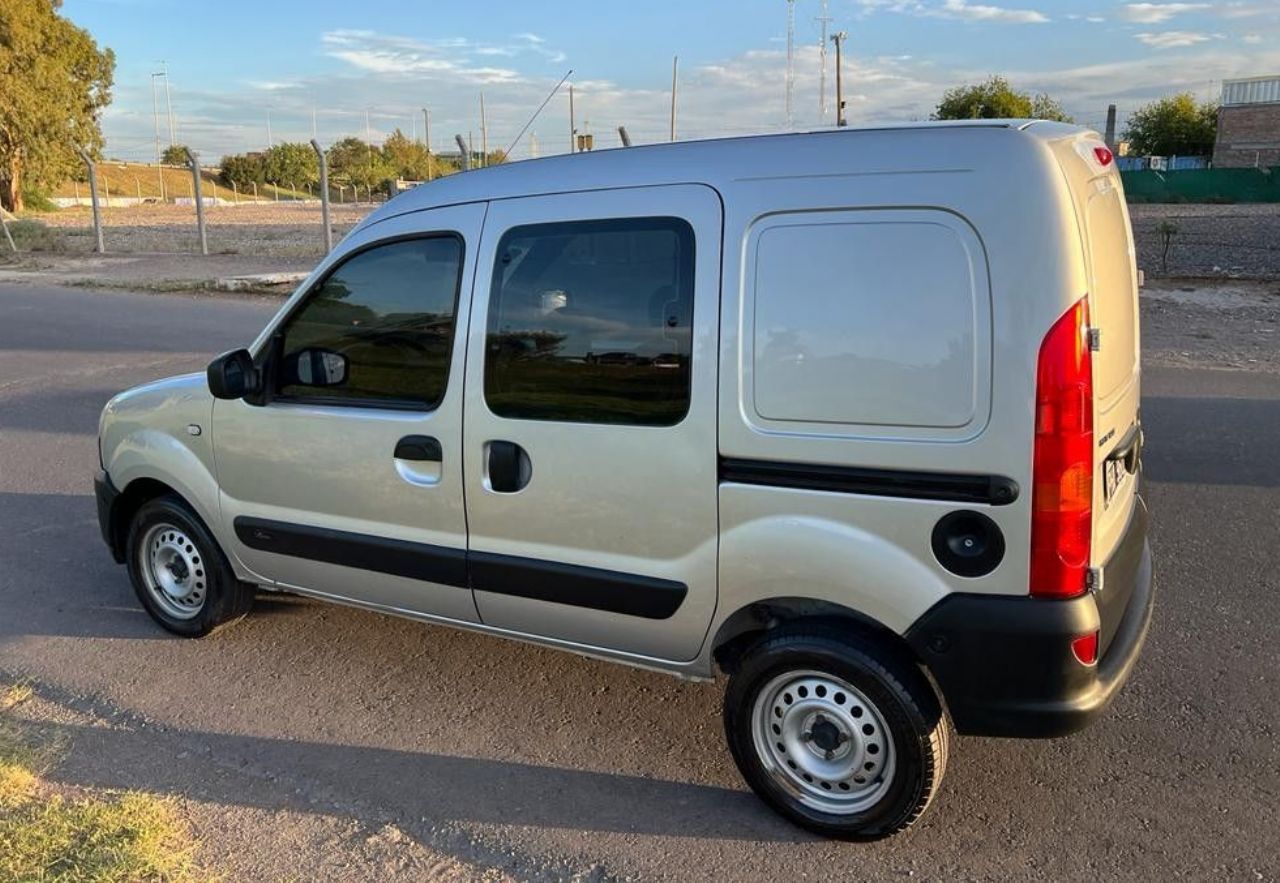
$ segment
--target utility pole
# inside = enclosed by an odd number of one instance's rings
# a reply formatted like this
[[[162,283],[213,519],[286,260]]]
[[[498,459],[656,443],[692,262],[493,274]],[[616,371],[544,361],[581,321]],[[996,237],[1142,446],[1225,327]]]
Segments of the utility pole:
[[[537,138],[536,133],[530,133],[529,143],[530,157],[536,159],[539,155],[538,139]]]
[[[273,141],[271,123],[271,115],[269,107],[266,112],[267,133],[268,139],[268,144],[269,150],[273,145]]]
[[[673,142],[676,140],[676,119],[677,97],[677,82],[678,56],[673,56],[672,73],[671,103],[670,112],[670,129],[669,140]]]
[[[428,181],[433,180],[432,169],[430,128],[430,119],[429,110],[423,106],[422,111],[424,119],[424,140],[427,153],[427,173]]]
[[[789,131],[793,128],[793,90],[794,68],[794,34],[795,0],[787,0],[787,43],[786,62],[785,95],[786,126]]]
[[[164,79],[168,126],[170,146],[174,146],[176,142],[175,123],[172,109],[169,79],[167,69],[167,62],[162,60],[162,75]]]
[[[574,93],[572,82],[569,86],[569,111],[570,133],[570,153],[576,152],[576,126],[574,108]]]
[[[482,141],[482,156],[481,167],[487,166],[488,160],[487,123],[483,91],[480,94],[480,117]]]
[[[819,46],[820,68],[820,121],[825,123],[827,116],[826,83],[827,44],[828,40],[828,26],[832,19],[828,13],[828,0],[821,0],[821,15],[816,19],[820,23],[821,33]]]
[[[365,115],[366,143],[371,146],[371,135],[370,112],[369,108],[366,107]]]
[[[153,109],[154,131],[158,182],[161,202],[165,202],[165,190],[162,160],[158,108],[158,101],[156,87],[156,73],[152,73],[151,80],[153,99]]]
[[[843,96],[842,73],[842,44],[847,37],[847,32],[841,31],[831,36],[836,48],[836,101],[837,127],[847,127],[847,121],[845,115],[845,104]]]

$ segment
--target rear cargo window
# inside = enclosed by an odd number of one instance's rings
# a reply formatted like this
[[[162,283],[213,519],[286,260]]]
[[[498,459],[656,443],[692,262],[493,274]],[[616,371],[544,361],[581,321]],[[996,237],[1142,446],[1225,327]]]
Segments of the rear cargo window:
[[[987,340],[987,292],[980,294],[971,246],[954,217],[929,211],[878,211],[782,216],[773,219],[755,238],[752,382],[755,414],[767,421],[847,424],[956,430],[974,423],[978,416],[980,380],[988,365],[980,350]]]

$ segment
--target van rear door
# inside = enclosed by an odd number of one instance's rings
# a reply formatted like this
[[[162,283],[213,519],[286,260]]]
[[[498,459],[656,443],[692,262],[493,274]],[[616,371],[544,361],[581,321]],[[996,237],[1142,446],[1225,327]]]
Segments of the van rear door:
[[[1110,151],[1095,133],[1084,133],[1052,144],[1066,176],[1078,219],[1087,279],[1090,325],[1096,334],[1093,354],[1095,463],[1093,561],[1098,568],[1108,560],[1122,537],[1133,510],[1136,494],[1139,439],[1140,357],[1137,271],[1132,233],[1121,180]]]

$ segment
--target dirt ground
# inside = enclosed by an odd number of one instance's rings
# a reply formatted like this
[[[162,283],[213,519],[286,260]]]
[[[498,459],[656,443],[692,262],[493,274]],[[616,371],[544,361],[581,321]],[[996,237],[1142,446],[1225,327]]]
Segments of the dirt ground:
[[[280,257],[319,257],[324,252],[319,202],[280,202],[209,207],[205,209],[206,235],[210,254]],[[175,205],[145,205],[103,210],[104,244],[108,253],[190,253],[199,251],[195,207]],[[92,212],[87,208],[76,208],[30,216],[56,229],[62,249],[71,253],[93,252]],[[332,204],[331,221],[336,242],[374,207],[366,204]]]
[[[1280,282],[1181,280],[1150,280],[1141,293],[1141,329],[1144,365],[1163,367],[1187,367],[1192,366],[1257,371],[1280,374]]]

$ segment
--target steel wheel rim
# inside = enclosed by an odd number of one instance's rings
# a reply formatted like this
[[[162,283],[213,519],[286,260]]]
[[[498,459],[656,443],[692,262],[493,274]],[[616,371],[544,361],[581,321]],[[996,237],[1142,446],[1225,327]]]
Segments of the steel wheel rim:
[[[198,547],[181,528],[169,523],[159,523],[149,528],[140,543],[140,568],[145,586],[150,597],[168,616],[182,620],[194,619],[201,611],[205,602],[208,582],[203,558]]]
[[[789,671],[770,680],[757,694],[752,713],[752,736],[757,755],[769,777],[784,791],[808,807],[838,816],[866,811],[884,797],[893,780],[896,758],[895,745],[882,713],[866,695],[843,679],[819,671]]]

